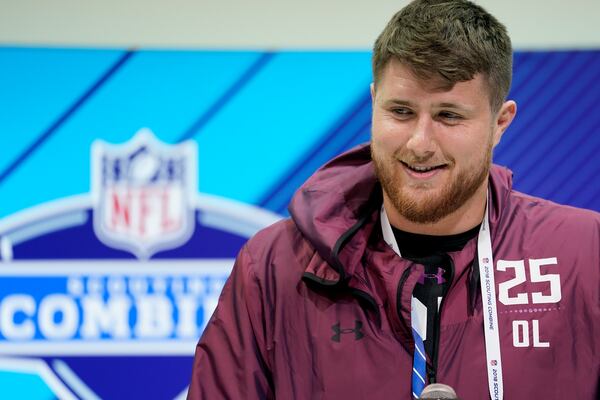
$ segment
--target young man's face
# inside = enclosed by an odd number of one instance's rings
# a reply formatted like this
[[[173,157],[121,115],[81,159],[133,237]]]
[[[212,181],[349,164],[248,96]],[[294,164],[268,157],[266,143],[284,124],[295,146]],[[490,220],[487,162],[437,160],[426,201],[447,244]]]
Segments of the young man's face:
[[[514,102],[506,102],[498,113],[493,114],[484,77],[480,74],[470,81],[457,83],[450,90],[435,79],[422,81],[397,60],[392,59],[385,68],[377,87],[372,87],[373,106],[372,127],[372,155],[384,192],[384,198],[407,220],[417,223],[434,223],[449,215],[464,205],[477,194],[485,193],[493,148],[498,143],[503,132],[512,120],[516,110]]]

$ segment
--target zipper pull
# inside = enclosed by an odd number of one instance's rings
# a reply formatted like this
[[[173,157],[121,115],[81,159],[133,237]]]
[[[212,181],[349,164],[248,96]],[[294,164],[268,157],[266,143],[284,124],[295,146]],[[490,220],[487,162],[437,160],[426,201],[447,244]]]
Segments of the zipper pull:
[[[476,256],[473,261],[469,274],[468,296],[469,300],[469,304],[468,315],[473,317],[477,303],[479,292],[479,268],[478,257]]]

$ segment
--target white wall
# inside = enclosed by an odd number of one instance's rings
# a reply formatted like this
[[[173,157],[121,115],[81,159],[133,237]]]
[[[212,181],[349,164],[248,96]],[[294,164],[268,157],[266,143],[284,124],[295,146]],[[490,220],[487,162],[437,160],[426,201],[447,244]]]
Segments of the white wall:
[[[405,4],[407,0],[219,0],[0,0],[0,44],[17,45],[180,47],[191,48],[335,48],[368,49],[391,15]],[[544,48],[600,48],[600,0],[479,0],[479,2],[507,25],[515,47],[521,49]]]

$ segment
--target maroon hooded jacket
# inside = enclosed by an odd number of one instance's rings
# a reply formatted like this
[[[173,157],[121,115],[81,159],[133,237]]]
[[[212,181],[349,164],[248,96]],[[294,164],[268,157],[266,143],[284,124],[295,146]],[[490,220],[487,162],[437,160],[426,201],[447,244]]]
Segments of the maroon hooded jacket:
[[[381,191],[370,160],[368,145],[339,156],[315,173],[297,193],[290,206],[291,217],[256,234],[242,249],[216,309],[197,347],[188,399],[411,399],[412,342],[409,300],[423,267],[401,258],[383,241],[380,221]],[[594,212],[563,206],[511,190],[511,171],[494,165],[490,174],[491,206],[490,210],[505,400],[525,399],[596,400],[600,399],[600,215]],[[477,275],[472,273],[477,242],[474,238],[459,252],[450,253],[454,266],[454,276],[441,308],[437,381],[453,386],[462,400],[489,400],[481,297]]]

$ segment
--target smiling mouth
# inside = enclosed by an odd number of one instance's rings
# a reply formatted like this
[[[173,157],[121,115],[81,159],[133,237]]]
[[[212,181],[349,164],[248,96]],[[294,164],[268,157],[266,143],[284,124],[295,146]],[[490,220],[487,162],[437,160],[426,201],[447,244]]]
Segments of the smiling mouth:
[[[429,179],[433,179],[448,167],[448,164],[428,165],[415,165],[409,164],[401,160],[400,162],[404,168],[405,174],[412,179],[421,182],[428,182]]]
[[[424,173],[436,170],[443,169],[447,167],[447,164],[443,164],[430,166],[425,166],[415,165],[409,164],[403,161],[400,162],[408,169],[415,172],[420,173]]]

